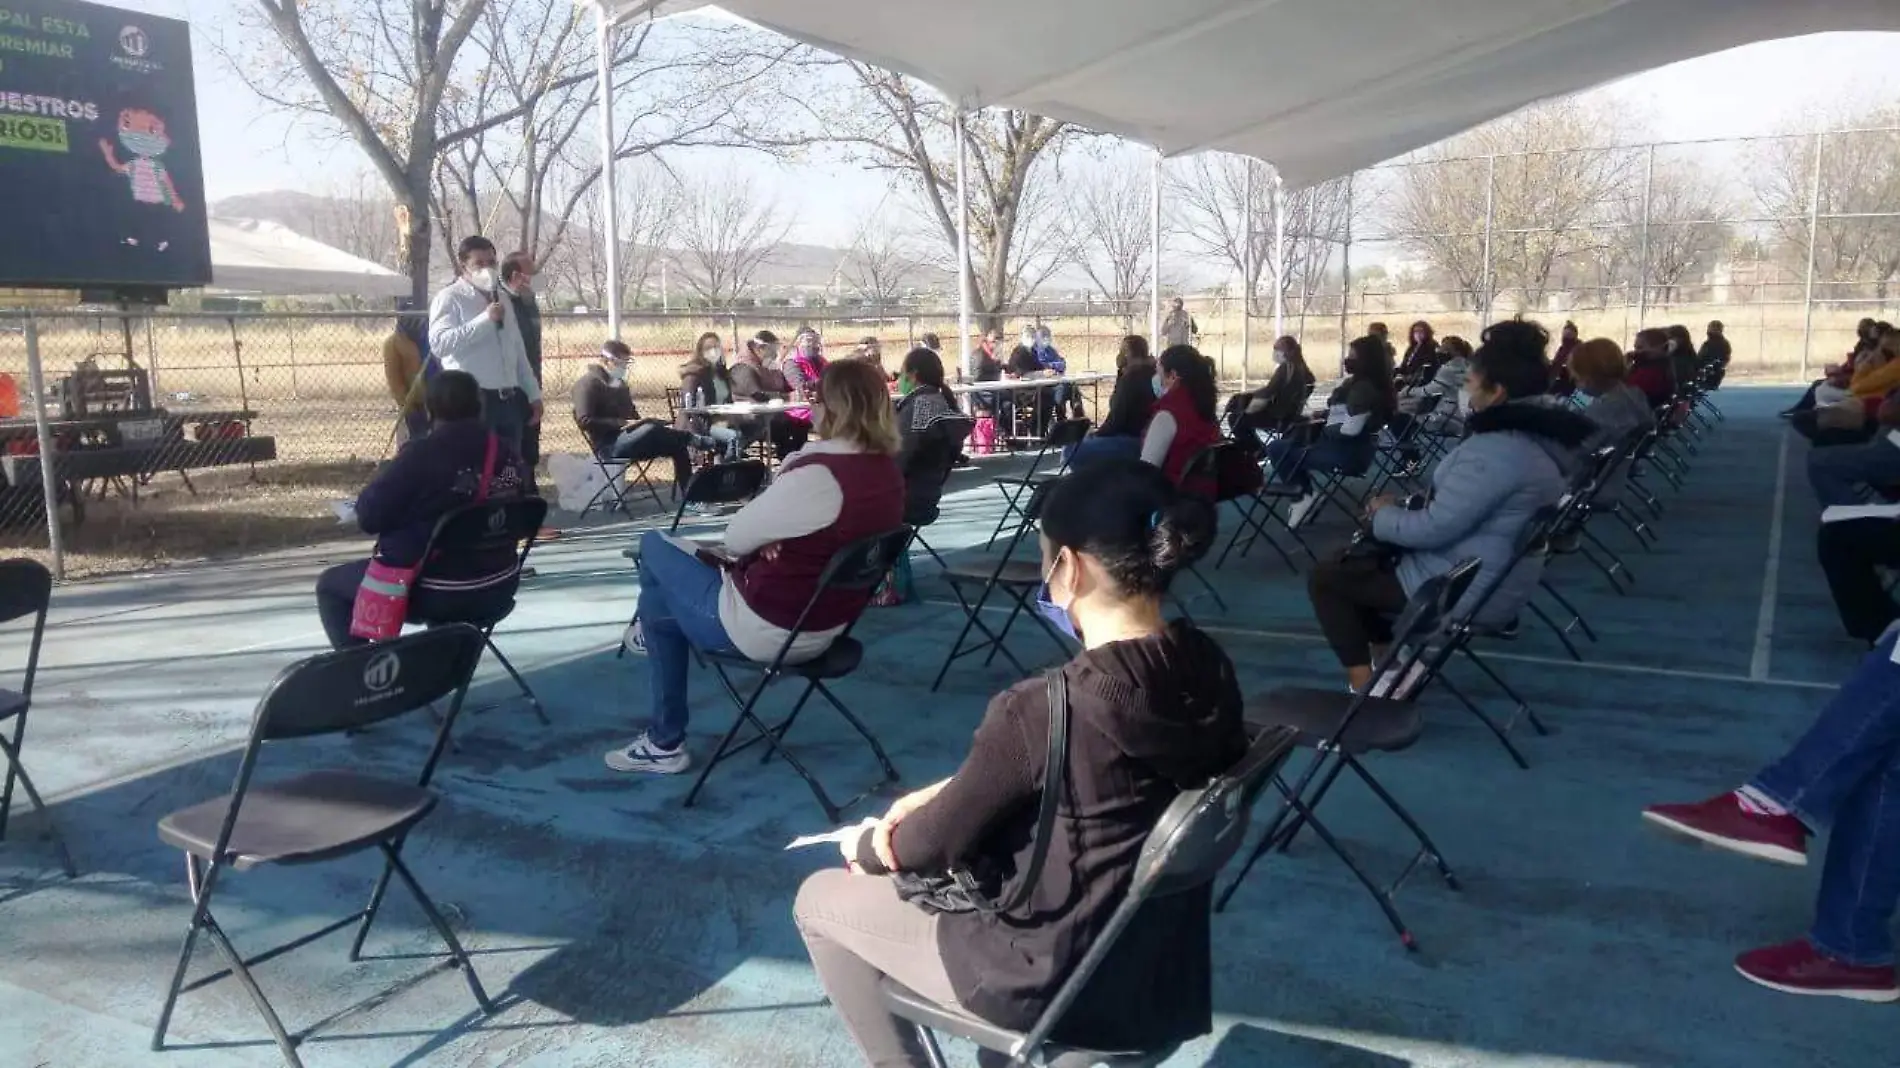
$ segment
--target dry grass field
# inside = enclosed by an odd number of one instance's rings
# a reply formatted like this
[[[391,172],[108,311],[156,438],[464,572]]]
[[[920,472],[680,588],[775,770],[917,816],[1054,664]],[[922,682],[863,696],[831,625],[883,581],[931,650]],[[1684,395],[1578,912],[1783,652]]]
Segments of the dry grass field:
[[[154,376],[159,403],[174,410],[246,408],[256,413],[254,433],[276,438],[279,459],[256,470],[242,467],[195,474],[196,496],[174,475],[157,475],[135,505],[119,495],[89,502],[87,523],[65,532],[68,574],[117,572],[212,556],[305,544],[340,534],[330,504],[351,495],[389,450],[396,416],[382,380],[380,346],[391,325],[388,316],[161,316],[133,320],[132,353]],[[955,313],[840,320],[788,309],[739,317],[642,317],[626,319],[621,336],[639,354],[632,377],[644,413],[665,414],[663,390],[678,383],[676,368],[702,332],[717,331],[729,342],[767,327],[784,337],[806,322],[819,328],[835,356],[864,336],[878,336],[890,367],[926,331],[954,337]],[[1804,312],[1800,305],[1678,306],[1650,310],[1649,323],[1684,322],[1696,332],[1712,317],[1726,321],[1736,352],[1736,378],[1788,382],[1802,375]],[[582,445],[568,415],[568,393],[606,334],[603,319],[549,314],[544,322],[544,378],[550,401],[543,452],[578,451]],[[39,319],[42,359],[49,386],[83,360],[98,355],[100,367],[117,367],[125,345],[119,319],[41,314]],[[1271,372],[1272,321],[1253,318],[1251,359],[1242,367],[1241,321],[1235,304],[1206,300],[1191,307],[1201,330],[1201,345],[1233,387]],[[1146,332],[1146,308],[1130,320],[1101,312],[1045,318],[1073,370],[1110,370],[1119,337],[1129,329]],[[1460,334],[1474,341],[1479,326],[1473,313],[1423,312],[1403,298],[1370,297],[1347,321],[1352,334],[1381,319],[1400,337],[1413,319],[1431,319],[1440,335]],[[1833,361],[1851,346],[1853,321],[1867,313],[1900,318],[1900,308],[1816,309],[1810,369]],[[46,547],[45,520],[29,494],[16,494],[0,507],[0,550],[33,553]],[[1342,341],[1337,310],[1286,320],[1322,377],[1334,366]],[[1569,317],[1588,335],[1628,339],[1636,327],[1634,308],[1544,315],[1552,331]],[[26,348],[20,321],[0,319],[0,368],[25,386]]]

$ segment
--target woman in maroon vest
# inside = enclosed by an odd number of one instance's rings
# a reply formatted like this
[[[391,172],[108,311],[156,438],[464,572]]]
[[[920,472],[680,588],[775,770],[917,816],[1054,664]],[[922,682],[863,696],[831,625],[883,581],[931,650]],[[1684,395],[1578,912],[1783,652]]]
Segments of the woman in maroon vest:
[[[1181,345],[1168,348],[1159,359],[1154,382],[1158,396],[1141,447],[1141,460],[1161,469],[1178,486],[1189,463],[1198,453],[1222,440],[1216,418],[1216,387],[1211,363],[1191,346]],[[1212,497],[1213,486],[1183,487],[1198,495]]]
[[[687,675],[692,650],[736,650],[750,659],[769,662],[778,654],[814,593],[826,564],[843,546],[903,525],[904,481],[894,458],[900,444],[883,373],[872,364],[840,360],[824,369],[813,404],[817,440],[788,458],[771,486],[734,516],[725,533],[725,551],[736,563],[715,565],[693,543],[649,530],[641,539],[639,617],[624,641],[629,651],[650,656],[651,719],[645,732],[604,758],[612,770],[670,774],[687,770]],[[786,659],[800,663],[821,656],[865,606],[866,596],[836,591],[815,603]]]

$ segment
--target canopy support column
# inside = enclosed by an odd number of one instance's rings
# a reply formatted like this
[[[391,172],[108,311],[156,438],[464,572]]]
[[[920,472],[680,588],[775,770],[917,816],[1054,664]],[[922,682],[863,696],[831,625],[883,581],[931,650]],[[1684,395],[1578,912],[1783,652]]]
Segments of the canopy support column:
[[[966,113],[959,107],[953,120],[956,148],[957,269],[959,287],[959,357],[963,378],[974,378],[974,344],[971,337],[972,318],[971,255],[969,236],[968,155]]]
[[[1157,357],[1163,349],[1161,334],[1161,276],[1160,272],[1161,252],[1161,202],[1162,156],[1158,150],[1153,159],[1151,174],[1150,235],[1150,294],[1151,344]]]
[[[1286,238],[1285,231],[1284,184],[1276,168],[1274,175],[1272,191],[1272,216],[1273,240],[1271,255],[1274,288],[1273,295],[1274,340],[1286,335],[1284,295],[1287,287],[1285,275],[1286,266],[1284,249]]]
[[[1801,380],[1808,379],[1813,328],[1816,255],[1820,214],[1823,148],[1825,133],[1817,132],[1814,139],[1812,166],[1810,178],[1808,221],[1809,230],[1805,277],[1803,346],[1801,356]]]
[[[618,237],[616,170],[617,148],[614,126],[612,63],[615,28],[604,2],[597,6],[597,75],[601,122],[601,194],[603,199],[604,235],[595,239],[604,241],[605,288],[604,299],[608,336],[616,340],[620,337],[620,314],[621,292]]]
[[[1255,254],[1255,161],[1250,157],[1244,157],[1245,179],[1243,197],[1243,208],[1241,336],[1241,362],[1240,385],[1243,392],[1248,391],[1251,347],[1251,315],[1258,282],[1257,258]]]

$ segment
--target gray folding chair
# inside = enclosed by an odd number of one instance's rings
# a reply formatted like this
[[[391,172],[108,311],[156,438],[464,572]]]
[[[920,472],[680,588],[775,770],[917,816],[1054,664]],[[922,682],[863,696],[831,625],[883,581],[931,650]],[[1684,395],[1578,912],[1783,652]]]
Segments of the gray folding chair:
[[[72,857],[40,795],[26,771],[21,758],[26,724],[50,600],[53,577],[43,565],[25,558],[0,562],[0,625],[31,616],[34,623],[19,692],[0,688],[0,726],[12,719],[11,739],[0,728],[0,755],[7,762],[4,789],[0,791],[0,841],[4,840],[16,778],[33,807],[46,819],[47,834],[57,850],[64,872],[71,878],[77,874]]]
[[[444,943],[484,1014],[494,1009],[451,927],[399,856],[408,834],[435,809],[440,796],[428,786],[451,733],[485,643],[482,633],[471,625],[452,625],[304,659],[281,672],[261,697],[230,793],[169,814],[157,824],[160,840],[183,851],[193,908],[178,962],[169,982],[151,1045],[161,1051],[179,995],[234,975],[266,1023],[287,1064],[301,1066],[296,1047],[309,1033],[290,1034],[252,976],[250,967],[352,925],[359,927],[348,957],[356,962],[393,874],[408,889]],[[372,850],[381,851],[385,865],[365,908],[326,927],[249,958],[241,957],[210,911],[223,874],[273,865],[296,866],[343,858]],[[343,769],[318,770],[267,782],[253,781],[267,745],[345,733],[406,715],[445,697],[451,701],[413,784]],[[187,984],[185,980],[200,932],[208,936],[227,968]]]
[[[1253,803],[1264,786],[1278,774],[1295,744],[1292,730],[1262,731],[1238,765],[1201,788],[1184,791],[1170,804],[1144,841],[1129,890],[1029,1032],[1022,1032],[999,1026],[963,1011],[939,1005],[886,978],[880,988],[885,1006],[894,1015],[913,1024],[932,1066],[947,1068],[936,1037],[940,1032],[969,1041],[985,1050],[1008,1055],[1010,1065],[1037,1065],[1046,1068],[1154,1068],[1179,1048],[1107,1051],[1064,1045],[1051,1038],[1127,929],[1150,900],[1188,893],[1207,894],[1219,871],[1243,846]]]

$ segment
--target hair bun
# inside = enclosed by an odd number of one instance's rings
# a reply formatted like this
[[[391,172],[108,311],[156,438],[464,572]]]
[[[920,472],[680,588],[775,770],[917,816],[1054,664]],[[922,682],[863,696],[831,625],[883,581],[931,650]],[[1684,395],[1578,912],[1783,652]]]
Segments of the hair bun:
[[[1215,538],[1216,516],[1211,503],[1197,497],[1182,495],[1155,511],[1150,518],[1149,545],[1151,564],[1164,575],[1170,575],[1193,564],[1205,555]]]

